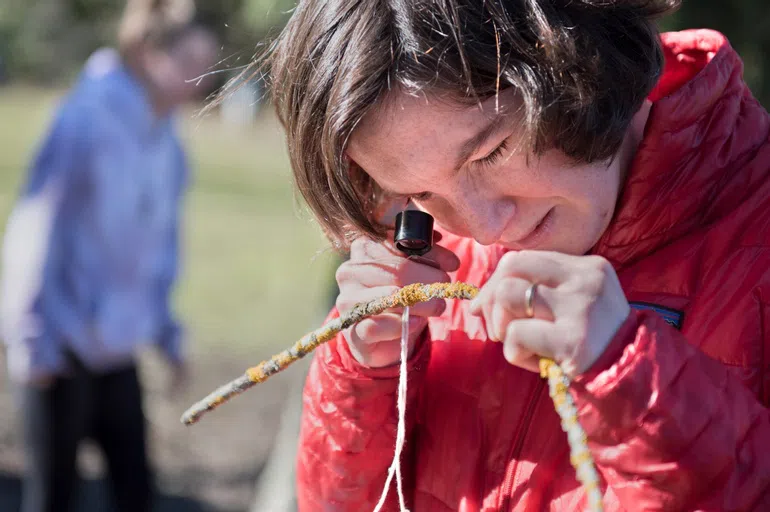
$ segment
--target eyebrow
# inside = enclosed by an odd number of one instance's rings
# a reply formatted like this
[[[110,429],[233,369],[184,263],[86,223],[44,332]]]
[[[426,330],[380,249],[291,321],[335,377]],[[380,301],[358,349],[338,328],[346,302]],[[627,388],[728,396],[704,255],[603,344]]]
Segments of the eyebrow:
[[[494,135],[498,133],[510,120],[510,116],[501,115],[497,115],[490,123],[469,139],[461,146],[456,162],[455,170],[463,166],[468,160],[474,154]]]

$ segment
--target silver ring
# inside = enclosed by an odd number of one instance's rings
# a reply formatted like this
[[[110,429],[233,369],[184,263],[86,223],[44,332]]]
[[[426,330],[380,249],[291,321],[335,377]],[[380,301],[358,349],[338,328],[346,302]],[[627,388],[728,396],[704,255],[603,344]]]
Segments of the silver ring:
[[[532,283],[527,289],[525,293],[525,313],[528,318],[534,318],[534,304],[536,293],[537,283]]]

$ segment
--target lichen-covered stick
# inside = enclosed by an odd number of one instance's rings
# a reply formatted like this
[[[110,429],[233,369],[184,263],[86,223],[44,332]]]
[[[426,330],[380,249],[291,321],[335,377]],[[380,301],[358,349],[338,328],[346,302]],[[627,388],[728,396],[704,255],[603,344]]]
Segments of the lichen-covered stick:
[[[455,283],[415,284],[404,287],[394,294],[357,305],[353,309],[303,337],[291,347],[254,367],[250,368],[241,376],[222,386],[188,409],[182,416],[181,421],[188,425],[194,424],[205,414],[237,395],[283,370],[324,343],[334,338],[337,333],[370,316],[377,315],[388,309],[409,306],[435,299],[473,299],[479,292],[478,288],[462,282]],[[589,512],[599,512],[603,510],[598,474],[587,446],[586,436],[577,419],[577,410],[568,390],[570,382],[558,364],[548,359],[540,359],[541,376],[548,379],[550,393],[561,420],[563,430],[567,433],[571,452],[570,460],[587,494]]]
[[[377,315],[388,309],[410,306],[436,298],[451,299],[473,299],[479,291],[476,287],[462,283],[439,283],[429,285],[415,284],[404,287],[394,294],[356,305],[353,309],[303,337],[291,347],[254,367],[250,368],[241,376],[219,388],[187,410],[182,417],[182,422],[189,425],[198,421],[202,415],[224,403],[234,396],[239,394],[279,372],[331,339],[341,331],[370,316]]]

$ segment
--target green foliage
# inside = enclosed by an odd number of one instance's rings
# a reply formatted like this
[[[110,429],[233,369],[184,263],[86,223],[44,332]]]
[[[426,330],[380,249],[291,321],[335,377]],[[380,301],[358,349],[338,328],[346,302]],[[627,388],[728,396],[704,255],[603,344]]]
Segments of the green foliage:
[[[679,30],[691,28],[712,28],[724,33],[741,56],[745,65],[744,75],[752,90],[764,105],[770,105],[770,3],[766,0],[735,0],[730,2],[722,0],[685,0],[681,9],[673,16],[663,21],[661,25],[664,30]]]
[[[0,0],[0,66],[6,67],[11,77],[39,82],[53,83],[70,80],[87,56],[98,47],[113,44],[117,24],[125,2],[118,0]],[[295,4],[294,0],[197,0],[199,20],[214,29],[223,41],[222,58],[230,56],[222,65],[232,67],[244,64],[252,57],[257,44],[273,31],[284,24]]]
[[[4,63],[12,77],[47,81],[66,80],[75,72],[88,54],[98,46],[112,43],[115,25],[124,4],[122,0],[0,0],[0,66]],[[662,22],[663,29],[676,30],[687,28],[714,28],[726,34],[745,61],[745,76],[757,96],[766,104],[770,104],[770,19],[770,3],[765,0],[686,0],[678,13]],[[216,29],[223,42],[223,66],[235,68],[248,62],[261,42],[286,22],[297,0],[197,0],[200,19]]]
[[[75,72],[87,55],[96,48],[111,41],[117,19],[123,3],[107,0],[3,0],[4,4],[0,8],[0,56],[12,77],[49,82],[66,79]]]

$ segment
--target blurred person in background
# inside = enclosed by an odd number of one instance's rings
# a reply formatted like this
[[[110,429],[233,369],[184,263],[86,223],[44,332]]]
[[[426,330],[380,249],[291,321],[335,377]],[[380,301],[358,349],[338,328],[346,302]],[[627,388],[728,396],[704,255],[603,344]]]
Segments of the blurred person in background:
[[[3,250],[2,325],[10,376],[18,393],[27,462],[21,512],[65,512],[73,505],[77,478],[76,453],[80,441],[90,436],[101,446],[107,462],[117,509],[122,512],[150,511],[152,482],[146,448],[145,422],[136,358],[142,345],[157,344],[170,361],[172,390],[182,385],[185,373],[183,332],[170,308],[170,295],[178,272],[180,209],[187,182],[187,161],[173,122],[174,109],[200,95],[205,90],[196,79],[214,66],[218,43],[212,33],[194,22],[195,5],[185,0],[130,0],[126,5],[118,37],[118,50],[100,49],[88,60],[73,88],[65,98],[31,166],[19,200],[8,221]]]

